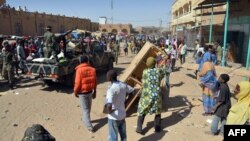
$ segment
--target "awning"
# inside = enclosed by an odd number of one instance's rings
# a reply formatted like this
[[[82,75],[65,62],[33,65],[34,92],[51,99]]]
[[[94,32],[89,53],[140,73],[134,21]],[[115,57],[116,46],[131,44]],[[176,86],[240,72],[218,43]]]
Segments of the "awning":
[[[210,16],[212,14],[208,12],[209,13],[205,13],[197,14],[193,17],[207,16]],[[217,15],[226,14],[226,12],[224,11],[217,11],[219,12],[214,12],[213,15]]]
[[[192,10],[208,9],[206,8],[217,7],[222,6],[226,4],[227,3],[219,3],[215,4],[209,4],[203,5],[199,5]]]
[[[228,0],[212,0],[214,1],[210,0],[205,0],[201,2],[197,5],[205,5],[212,4],[213,1],[213,4],[219,4],[224,3]],[[239,2],[239,0],[230,0],[230,2]]]

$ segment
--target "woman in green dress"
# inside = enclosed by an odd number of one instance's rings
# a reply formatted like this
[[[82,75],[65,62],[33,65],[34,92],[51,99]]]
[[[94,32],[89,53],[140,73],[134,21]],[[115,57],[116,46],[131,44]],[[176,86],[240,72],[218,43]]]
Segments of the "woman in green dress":
[[[138,108],[138,117],[136,133],[142,133],[142,127],[144,120],[145,116],[148,114],[155,114],[155,132],[160,132],[161,130],[161,116],[162,102],[162,98],[160,90],[160,83],[163,77],[165,72],[164,69],[158,68],[155,67],[155,58],[151,57],[149,57],[146,62],[147,68],[143,72],[142,80],[143,86],[142,92],[139,103]]]

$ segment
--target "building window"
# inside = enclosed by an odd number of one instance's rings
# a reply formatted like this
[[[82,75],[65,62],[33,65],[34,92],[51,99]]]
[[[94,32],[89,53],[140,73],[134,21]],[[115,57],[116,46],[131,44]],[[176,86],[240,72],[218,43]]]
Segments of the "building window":
[[[179,16],[182,16],[183,14],[183,8],[181,8],[183,7],[179,8]]]
[[[178,11],[176,11],[175,14],[175,19],[178,18]]]
[[[185,7],[185,12],[186,14],[190,12],[191,12],[189,6],[189,4],[186,4]]]
[[[15,34],[18,35],[22,35],[22,29],[23,31],[22,24],[21,22],[17,22],[16,24],[15,22]]]

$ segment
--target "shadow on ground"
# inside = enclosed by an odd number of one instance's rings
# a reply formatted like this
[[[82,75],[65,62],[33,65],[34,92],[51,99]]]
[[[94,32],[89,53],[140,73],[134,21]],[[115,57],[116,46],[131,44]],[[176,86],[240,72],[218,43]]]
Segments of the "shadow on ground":
[[[45,87],[40,90],[47,91],[54,91],[62,93],[71,94],[73,93],[73,83],[72,86],[68,86],[64,84],[60,83],[51,82],[49,85],[45,85],[42,81],[41,84]],[[98,70],[97,73],[97,84],[101,84],[102,83],[107,82],[106,77],[106,75],[107,71],[105,70]],[[117,71],[118,75],[122,73],[124,69],[125,68],[119,68],[115,67],[117,68],[113,68]]]
[[[198,79],[197,78],[194,74],[185,74],[188,76],[194,79]]]
[[[163,136],[167,133],[167,130],[164,129],[166,128],[176,124],[185,118],[189,115],[191,111],[192,105],[185,96],[175,96],[177,97],[172,97],[168,98],[167,103],[168,108],[172,113],[170,116],[166,117],[162,117],[161,125],[162,127],[162,131],[159,133],[153,133],[147,136],[145,136],[138,141],[158,140],[161,140]],[[143,133],[141,134],[145,135],[151,128],[154,128],[154,121],[149,121],[151,122],[145,122],[144,125],[144,127],[146,123],[146,127],[143,129]],[[147,121],[147,115],[145,118],[145,121]],[[135,109],[135,106],[134,107]]]
[[[178,67],[172,70],[174,71],[171,72],[176,72],[180,71],[183,67]]]
[[[43,82],[42,86],[43,84],[43,88],[40,90],[45,91],[50,91],[48,92],[54,91],[67,94],[72,94],[73,92],[73,88],[70,86],[65,85],[60,83],[56,83],[52,82],[49,86],[44,84]]]
[[[108,120],[108,118],[106,117],[104,118],[103,118],[91,121],[93,123],[97,123],[94,127],[95,132],[96,131],[100,129],[107,124]]]
[[[121,62],[118,64],[130,64],[132,62]]]
[[[171,87],[179,87],[183,85],[184,83],[185,82],[181,81],[178,83],[174,84],[170,84]]]
[[[17,82],[16,87],[19,88],[25,88],[38,86],[44,84],[40,81],[35,80],[37,79],[23,78],[21,78],[17,80]]]

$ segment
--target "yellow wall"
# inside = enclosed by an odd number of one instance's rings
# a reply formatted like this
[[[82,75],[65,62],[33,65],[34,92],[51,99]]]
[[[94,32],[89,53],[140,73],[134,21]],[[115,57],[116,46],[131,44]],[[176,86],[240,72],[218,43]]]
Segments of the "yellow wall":
[[[181,26],[190,27],[197,25],[198,25],[201,20],[201,18],[199,17],[195,17],[195,15],[200,13],[200,11],[198,10],[195,11],[194,8],[198,7],[198,4],[205,0],[177,0],[173,3],[171,12],[172,14],[172,19],[171,23],[172,29],[172,33],[175,34],[176,32],[176,28],[178,24],[178,27],[183,27]]]

